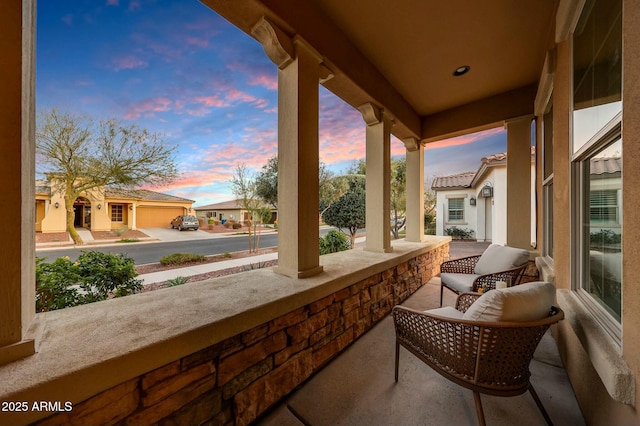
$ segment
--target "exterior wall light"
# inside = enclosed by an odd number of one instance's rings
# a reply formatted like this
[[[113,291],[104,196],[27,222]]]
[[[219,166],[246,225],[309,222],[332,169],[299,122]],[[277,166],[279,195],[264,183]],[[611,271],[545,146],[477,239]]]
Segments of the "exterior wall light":
[[[100,204],[99,205],[98,203],[97,208],[99,211],[102,207],[102,205]]]
[[[455,77],[459,77],[469,72],[470,68],[470,66],[468,65],[464,65],[459,67],[454,70],[453,75]]]
[[[487,185],[486,185],[482,188],[482,192],[481,192],[483,197],[488,198],[493,196],[493,189],[491,186]]]
[[[57,210],[58,209],[60,205],[59,202],[55,202],[54,206]]]
[[[471,197],[470,200],[470,204],[471,206],[475,206],[476,204],[476,199],[475,197]]]
[[[129,205],[129,210],[133,210],[133,205]]]

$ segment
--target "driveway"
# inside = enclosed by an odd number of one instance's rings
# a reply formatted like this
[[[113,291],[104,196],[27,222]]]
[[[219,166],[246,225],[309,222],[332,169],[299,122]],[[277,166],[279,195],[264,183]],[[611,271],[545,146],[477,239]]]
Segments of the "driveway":
[[[211,233],[200,230],[195,231],[191,230],[187,230],[181,231],[167,227],[168,228],[139,228],[140,231],[155,239],[166,242],[173,241],[183,241],[218,238],[228,236],[228,234],[223,234]]]

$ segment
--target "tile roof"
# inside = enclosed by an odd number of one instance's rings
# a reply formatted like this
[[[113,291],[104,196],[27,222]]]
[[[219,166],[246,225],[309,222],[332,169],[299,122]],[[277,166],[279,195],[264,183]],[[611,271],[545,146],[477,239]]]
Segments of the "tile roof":
[[[590,166],[590,173],[593,175],[612,174],[621,172],[622,168],[621,157],[603,157],[599,158],[595,158],[591,159]]]
[[[202,206],[195,207],[194,210],[198,211],[207,210],[238,210],[242,208],[242,206],[239,199],[234,199],[236,200],[231,200],[218,203],[210,204]]]
[[[241,199],[234,199],[236,200],[231,200],[218,203],[211,204],[195,207],[194,206],[194,210],[198,211],[219,210],[239,210],[244,209],[240,200]],[[272,208],[272,207],[262,203],[262,207]]]
[[[138,200],[155,201],[180,202],[195,202],[195,201],[180,197],[143,189],[130,189],[107,187],[105,190],[105,197],[116,198],[121,198]]]
[[[433,181],[431,187],[436,190],[439,189],[447,189],[466,188],[470,187],[476,172],[465,172],[457,174],[448,176],[440,177],[436,177]]]

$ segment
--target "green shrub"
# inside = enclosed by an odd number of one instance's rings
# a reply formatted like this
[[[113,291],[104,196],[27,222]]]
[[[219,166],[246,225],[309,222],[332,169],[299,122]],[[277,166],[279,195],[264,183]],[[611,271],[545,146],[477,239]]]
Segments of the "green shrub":
[[[449,236],[453,237],[455,239],[471,239],[473,235],[474,231],[472,230],[457,228],[456,226],[452,226],[452,227],[445,229],[445,233]]]
[[[178,276],[178,277],[168,280],[168,286],[170,287],[182,285],[188,282],[189,278],[187,277]]]
[[[77,265],[71,262],[68,257],[57,258],[53,263],[46,263],[44,258],[36,258],[36,311],[41,312],[50,311],[80,304],[78,289],[71,286],[80,281]]]
[[[179,265],[187,263],[196,263],[205,261],[207,259],[204,255],[189,253],[174,253],[169,255],[165,256],[160,259],[160,264],[164,266],[173,265]]]
[[[320,251],[320,255],[342,251],[348,250],[352,247],[349,239],[343,232],[335,230],[331,230],[324,236],[319,239]]]
[[[125,225],[120,228],[112,231],[118,236],[121,236],[127,232],[129,230],[127,226]]]
[[[136,238],[123,238],[119,240],[116,242],[123,243],[131,243],[140,242],[140,240]]]
[[[71,262],[68,257],[59,258],[50,264],[41,258],[36,258],[36,310],[40,312],[58,309],[104,300],[112,296],[119,297],[136,293],[143,288],[142,281],[137,279],[133,259],[123,254],[112,254],[93,251],[82,251],[77,262]]]
[[[214,218],[210,217],[212,218],[209,218],[207,222],[208,222],[209,225],[213,225],[215,222]]]

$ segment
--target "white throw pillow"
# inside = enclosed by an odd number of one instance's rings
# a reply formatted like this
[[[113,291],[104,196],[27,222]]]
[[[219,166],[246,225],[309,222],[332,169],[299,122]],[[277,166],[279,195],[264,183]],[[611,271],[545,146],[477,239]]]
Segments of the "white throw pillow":
[[[539,320],[548,316],[549,311],[555,300],[555,286],[547,282],[531,282],[503,289],[497,289],[489,291],[476,300],[464,314],[462,319],[480,321],[501,321],[522,322]]]
[[[491,244],[479,258],[474,270],[475,274],[482,275],[505,271],[522,265],[528,262],[529,258],[529,253],[527,250],[504,246],[496,244]]]

